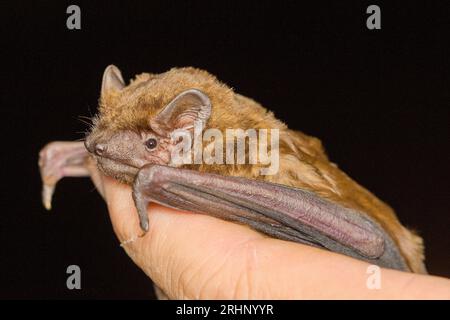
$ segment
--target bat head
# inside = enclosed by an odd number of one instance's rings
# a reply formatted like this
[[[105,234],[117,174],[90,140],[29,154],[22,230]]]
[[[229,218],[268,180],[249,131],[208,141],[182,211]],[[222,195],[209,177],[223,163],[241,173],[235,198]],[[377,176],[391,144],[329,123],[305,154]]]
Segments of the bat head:
[[[84,141],[86,148],[96,159],[100,170],[106,174],[126,183],[132,183],[139,168],[147,164],[159,164],[170,165],[172,152],[178,142],[173,136],[174,132],[183,130],[189,134],[193,134],[194,122],[207,123],[211,113],[211,102],[207,94],[201,89],[211,89],[211,84],[216,85],[216,79],[203,71],[191,68],[171,70],[165,74],[158,75],[144,74],[137,77],[130,85],[126,86],[121,73],[117,67],[111,65],[106,68],[103,77],[100,102],[100,112],[93,120],[93,128]]]

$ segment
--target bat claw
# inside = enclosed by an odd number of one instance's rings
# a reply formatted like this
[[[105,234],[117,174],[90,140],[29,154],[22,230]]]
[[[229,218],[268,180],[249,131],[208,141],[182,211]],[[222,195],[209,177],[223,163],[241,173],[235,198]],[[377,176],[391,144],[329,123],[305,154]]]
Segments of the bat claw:
[[[147,232],[149,228],[149,226],[148,221],[141,221],[141,222],[140,226],[143,231],[144,229],[144,232]]]
[[[52,197],[55,189],[55,185],[49,185],[45,184],[43,185],[42,194],[42,201],[43,205],[47,210],[51,210],[52,206]]]

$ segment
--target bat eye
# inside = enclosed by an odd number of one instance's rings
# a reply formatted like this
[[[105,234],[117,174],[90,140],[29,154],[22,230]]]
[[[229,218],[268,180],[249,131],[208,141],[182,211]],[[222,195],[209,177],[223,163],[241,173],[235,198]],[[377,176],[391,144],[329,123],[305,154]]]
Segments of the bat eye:
[[[145,143],[145,146],[150,150],[154,149],[157,145],[157,140],[153,138],[148,139]]]

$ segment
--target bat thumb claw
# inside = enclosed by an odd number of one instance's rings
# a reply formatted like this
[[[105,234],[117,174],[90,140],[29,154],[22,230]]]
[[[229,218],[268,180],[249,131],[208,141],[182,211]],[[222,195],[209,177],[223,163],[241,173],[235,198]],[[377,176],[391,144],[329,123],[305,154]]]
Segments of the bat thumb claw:
[[[143,231],[142,235],[140,236],[144,236],[148,230],[149,229],[149,225],[147,220],[144,220],[140,222],[140,226]]]

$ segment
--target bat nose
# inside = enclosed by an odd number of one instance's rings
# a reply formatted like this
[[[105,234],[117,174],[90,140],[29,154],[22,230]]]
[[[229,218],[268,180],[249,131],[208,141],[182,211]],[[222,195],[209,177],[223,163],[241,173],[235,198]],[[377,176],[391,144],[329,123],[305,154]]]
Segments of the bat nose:
[[[107,145],[103,144],[96,144],[95,147],[95,152],[98,156],[102,156],[106,151],[107,147]]]

